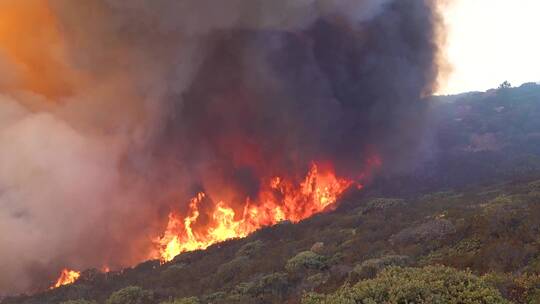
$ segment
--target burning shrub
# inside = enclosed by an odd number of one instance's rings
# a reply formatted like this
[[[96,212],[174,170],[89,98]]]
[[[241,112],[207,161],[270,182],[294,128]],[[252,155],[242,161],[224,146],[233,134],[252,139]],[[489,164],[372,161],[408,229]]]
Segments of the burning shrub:
[[[119,290],[115,292],[106,300],[106,304],[153,304],[155,303],[153,295],[153,292],[145,290],[140,287],[136,286],[130,286],[123,289]]]
[[[305,296],[302,302],[304,304],[340,303],[389,303],[393,304],[402,303],[426,303],[481,304],[504,304],[508,303],[495,288],[482,279],[470,273],[443,266],[432,266],[423,268],[404,268],[396,267],[388,268],[380,273],[375,279],[362,281],[353,287],[344,287],[332,295],[309,294]]]
[[[295,256],[287,261],[285,268],[288,272],[292,273],[299,272],[305,270],[325,270],[328,266],[326,257],[318,254],[311,251],[305,251],[299,253]]]

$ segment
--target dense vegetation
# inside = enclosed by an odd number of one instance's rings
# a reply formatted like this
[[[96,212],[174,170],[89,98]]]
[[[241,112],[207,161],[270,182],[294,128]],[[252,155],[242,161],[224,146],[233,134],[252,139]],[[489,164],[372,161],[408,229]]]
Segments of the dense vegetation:
[[[294,225],[287,222],[261,230],[246,238],[215,245],[206,250],[182,254],[163,266],[157,261],[149,261],[132,268],[105,274],[95,270],[85,271],[77,283],[40,294],[5,299],[3,304],[45,304],[49,303],[82,304],[135,304],[158,303],[170,304],[219,303],[364,303],[540,303],[540,86],[528,84],[516,89],[504,88],[488,92],[440,98],[433,110],[432,120],[433,154],[413,173],[379,177],[367,191],[346,193],[337,211],[319,215]]]

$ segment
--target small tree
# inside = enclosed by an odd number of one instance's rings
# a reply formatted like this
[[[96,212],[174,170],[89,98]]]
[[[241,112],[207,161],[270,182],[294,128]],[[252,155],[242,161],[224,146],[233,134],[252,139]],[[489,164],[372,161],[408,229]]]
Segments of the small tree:
[[[153,292],[145,290],[140,287],[136,286],[130,286],[123,289],[119,290],[115,292],[107,299],[106,304],[151,304],[155,303],[153,299]]]
[[[512,87],[510,83],[511,82],[505,81],[499,85],[499,89],[507,89]]]

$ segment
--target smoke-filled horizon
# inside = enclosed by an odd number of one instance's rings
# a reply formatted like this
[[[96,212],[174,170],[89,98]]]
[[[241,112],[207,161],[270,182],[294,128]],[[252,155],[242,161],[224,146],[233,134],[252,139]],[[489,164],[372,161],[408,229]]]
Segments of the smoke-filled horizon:
[[[262,182],[276,175],[295,181],[302,179],[313,162],[332,167],[338,176],[362,182],[374,156],[383,160],[383,170],[403,170],[414,164],[424,133],[425,97],[435,92],[442,62],[439,48],[444,33],[434,0],[310,0],[294,1],[232,0],[224,2],[205,0],[145,0],[131,1],[9,0],[0,3],[0,221],[0,295],[44,288],[64,266],[77,269],[130,266],[149,258],[155,249],[152,242],[164,230],[171,207],[186,210],[189,198],[199,191],[239,206],[247,197],[256,201]]]

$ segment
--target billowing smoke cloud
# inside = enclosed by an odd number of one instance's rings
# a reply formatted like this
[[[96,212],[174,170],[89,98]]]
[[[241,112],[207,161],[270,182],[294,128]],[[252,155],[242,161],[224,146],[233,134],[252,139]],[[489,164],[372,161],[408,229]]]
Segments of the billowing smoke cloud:
[[[299,180],[313,161],[332,164],[339,175],[360,180],[374,156],[382,158],[386,169],[401,168],[414,157],[421,132],[425,105],[421,98],[434,90],[438,78],[440,22],[433,0],[307,0],[291,1],[235,0],[226,1],[192,0],[75,1],[67,0],[30,0],[0,5],[0,45],[0,225],[0,294],[40,288],[62,268],[119,267],[142,261],[152,254],[152,239],[162,231],[170,206],[184,203],[198,189],[232,202],[256,196],[262,179],[277,175]],[[36,20],[31,28],[20,20]],[[15,37],[27,37],[16,43]]]

